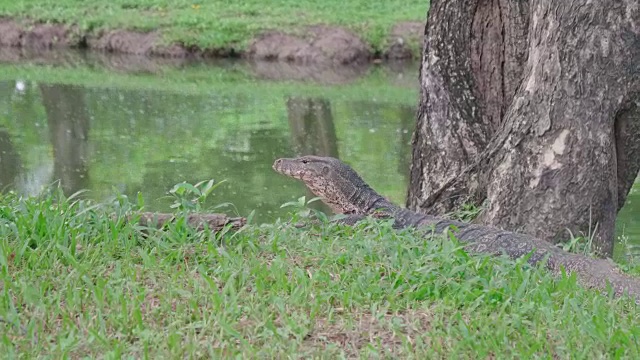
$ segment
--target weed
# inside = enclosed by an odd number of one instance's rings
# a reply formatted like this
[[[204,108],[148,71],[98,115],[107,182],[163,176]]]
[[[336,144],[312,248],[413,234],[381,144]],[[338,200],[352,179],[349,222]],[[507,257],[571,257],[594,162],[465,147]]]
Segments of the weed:
[[[478,206],[474,204],[470,203],[465,203],[457,210],[453,212],[446,214],[447,217],[457,220],[465,222],[470,222],[476,218],[485,208],[485,204]]]

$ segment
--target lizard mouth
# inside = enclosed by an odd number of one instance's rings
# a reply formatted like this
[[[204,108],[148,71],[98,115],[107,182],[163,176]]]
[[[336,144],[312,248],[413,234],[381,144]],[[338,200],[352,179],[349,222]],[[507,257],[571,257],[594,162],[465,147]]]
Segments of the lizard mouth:
[[[273,164],[272,167],[275,171],[280,172],[281,172],[282,163],[282,159],[276,159]]]
[[[290,166],[287,166],[287,162],[285,161],[288,159],[280,158],[275,160],[272,166],[273,170],[284,175],[291,176],[292,176],[292,172]]]

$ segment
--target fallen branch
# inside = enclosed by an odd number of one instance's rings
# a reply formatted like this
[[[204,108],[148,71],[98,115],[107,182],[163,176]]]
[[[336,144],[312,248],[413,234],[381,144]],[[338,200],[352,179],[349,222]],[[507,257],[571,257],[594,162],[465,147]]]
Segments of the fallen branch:
[[[232,230],[236,231],[246,225],[246,218],[242,217],[230,217],[224,214],[212,213],[194,213],[187,215],[186,220],[188,225],[198,231],[203,231],[205,227],[214,232],[218,232],[230,226]],[[138,224],[142,226],[153,227],[161,229],[166,225],[170,223],[174,223],[181,217],[171,213],[163,213],[143,212],[138,214],[128,216],[126,220],[139,217]]]

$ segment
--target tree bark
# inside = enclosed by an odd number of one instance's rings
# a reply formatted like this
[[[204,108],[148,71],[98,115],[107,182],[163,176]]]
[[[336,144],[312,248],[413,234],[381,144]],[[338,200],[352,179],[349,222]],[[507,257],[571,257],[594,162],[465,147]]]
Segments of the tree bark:
[[[407,207],[434,215],[450,211],[464,203],[488,203],[478,221],[513,231],[523,232],[553,242],[559,242],[574,234],[592,235],[596,251],[602,255],[612,255],[615,219],[640,168],[640,118],[640,7],[633,0],[571,1],[556,2],[549,0],[432,0],[428,16],[421,72],[421,99],[413,141],[413,157]]]

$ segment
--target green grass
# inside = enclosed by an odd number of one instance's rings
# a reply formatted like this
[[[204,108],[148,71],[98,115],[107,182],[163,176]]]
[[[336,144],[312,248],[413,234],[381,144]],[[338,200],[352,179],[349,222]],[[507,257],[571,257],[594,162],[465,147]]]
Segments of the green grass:
[[[381,49],[392,26],[400,21],[425,21],[429,4],[428,0],[343,1],[335,0],[312,1],[306,0],[235,1],[223,0],[198,1],[174,0],[62,0],[58,1],[40,0],[19,1],[0,0],[0,15],[77,25],[86,32],[102,29],[160,30],[168,42],[178,41],[187,45],[194,45],[204,48],[220,48],[231,47],[244,48],[249,40],[259,33],[271,29],[293,32],[309,25],[324,24],[345,26],[360,35],[377,50]]]
[[[614,300],[579,287],[574,278],[552,279],[545,271],[502,258],[468,255],[453,240],[437,237],[428,240],[410,231],[394,231],[386,222],[365,222],[353,228],[326,224],[302,230],[280,222],[260,226],[252,225],[235,234],[195,233],[178,222],[164,231],[151,231],[144,237],[139,227],[108,216],[138,208],[121,198],[113,204],[96,205],[76,199],[64,199],[57,190],[38,198],[22,199],[11,193],[0,197],[0,318],[0,352],[11,358],[19,357],[194,358],[241,355],[256,358],[297,358],[305,356],[332,358],[343,355],[414,357],[419,358],[552,358],[637,357],[640,325],[637,308],[626,300]]]

